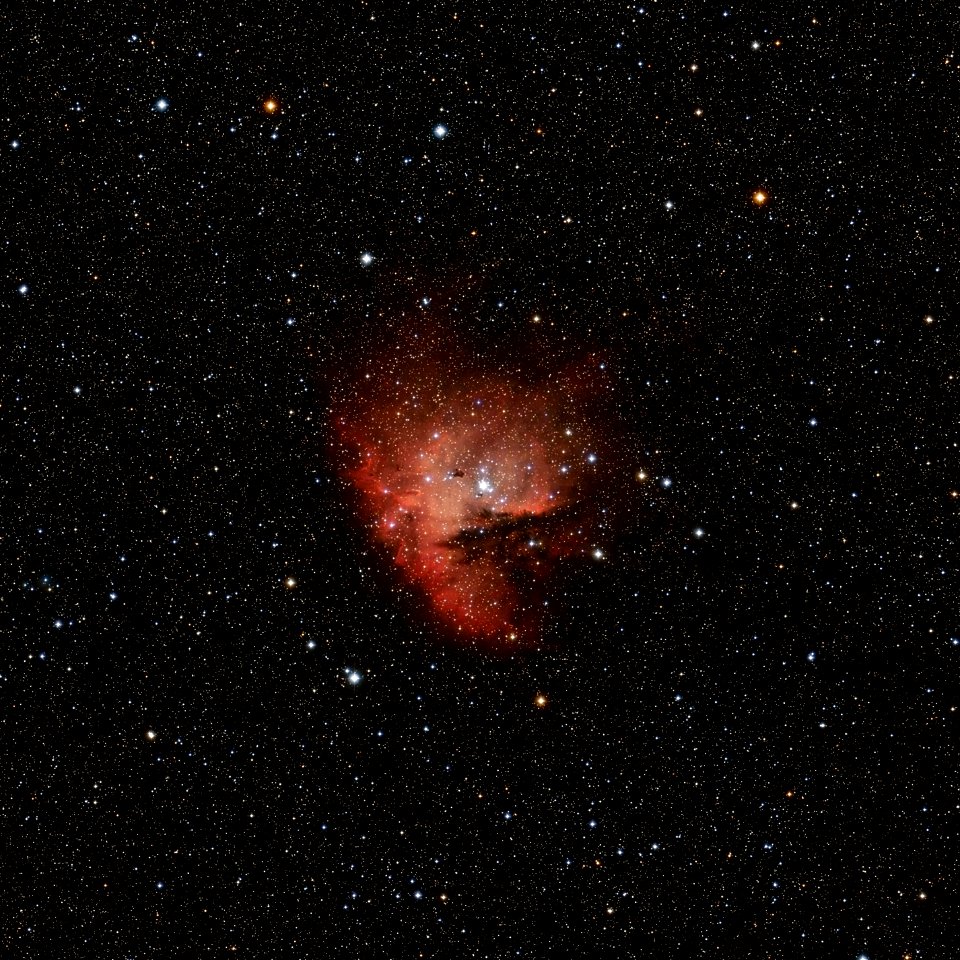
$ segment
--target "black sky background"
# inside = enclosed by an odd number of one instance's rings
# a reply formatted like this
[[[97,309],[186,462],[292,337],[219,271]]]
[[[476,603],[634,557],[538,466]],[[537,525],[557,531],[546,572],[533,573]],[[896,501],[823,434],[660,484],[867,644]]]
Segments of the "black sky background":
[[[0,652],[0,942],[7,957],[337,956],[352,957],[948,957],[957,932],[958,622],[957,56],[955,15],[945,5],[874,3],[856,9],[654,3],[579,6],[235,4],[230,10],[123,4],[81,14],[50,3],[3,16],[1,341],[3,346]],[[552,588],[555,609],[541,647],[509,658],[445,644],[365,536],[329,435],[330,400],[366,364],[442,314],[480,367],[536,370],[603,348],[615,367],[617,415],[637,447],[623,471],[649,471],[605,563],[568,567]]]

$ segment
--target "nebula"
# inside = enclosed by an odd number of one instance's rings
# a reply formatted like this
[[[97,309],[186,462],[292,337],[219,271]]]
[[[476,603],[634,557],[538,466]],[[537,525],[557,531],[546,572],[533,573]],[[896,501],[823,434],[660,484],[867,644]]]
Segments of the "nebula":
[[[411,587],[419,593],[436,624],[454,637],[503,650],[538,644],[550,601],[550,575],[565,561],[603,562],[611,515],[602,492],[617,456],[604,412],[611,387],[604,360],[594,354],[557,371],[532,377],[521,369],[488,368],[450,343],[428,347],[411,340],[398,347],[386,360],[371,364],[333,411],[342,472],[356,490],[359,509],[370,535]]]

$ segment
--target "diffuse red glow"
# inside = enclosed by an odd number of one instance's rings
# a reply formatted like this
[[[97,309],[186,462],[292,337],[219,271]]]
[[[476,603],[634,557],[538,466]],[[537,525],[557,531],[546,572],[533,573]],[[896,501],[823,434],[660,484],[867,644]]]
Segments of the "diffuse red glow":
[[[606,532],[604,512],[596,506],[596,488],[608,470],[610,453],[597,422],[603,395],[609,388],[603,362],[596,356],[532,385],[447,355],[443,364],[423,349],[398,351],[398,361],[377,373],[367,373],[337,414],[336,424],[343,447],[354,461],[343,470],[358,491],[363,517],[373,537],[411,585],[422,593],[438,623],[460,638],[508,649],[537,642],[545,608],[549,575],[564,558],[600,559]]]

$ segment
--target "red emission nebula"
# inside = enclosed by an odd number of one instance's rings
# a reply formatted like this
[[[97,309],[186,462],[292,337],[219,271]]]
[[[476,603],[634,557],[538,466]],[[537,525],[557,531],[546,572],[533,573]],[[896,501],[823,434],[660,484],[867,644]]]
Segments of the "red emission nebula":
[[[532,380],[526,366],[539,366],[535,355],[518,366],[491,370],[447,345],[424,347],[415,334],[389,357],[360,371],[344,399],[333,410],[344,476],[353,484],[365,526],[380,549],[423,600],[435,624],[458,640],[504,651],[538,643],[545,615],[549,612],[550,577],[564,562],[604,563],[611,529],[613,464],[623,469],[606,410],[611,387],[606,364],[597,354]]]

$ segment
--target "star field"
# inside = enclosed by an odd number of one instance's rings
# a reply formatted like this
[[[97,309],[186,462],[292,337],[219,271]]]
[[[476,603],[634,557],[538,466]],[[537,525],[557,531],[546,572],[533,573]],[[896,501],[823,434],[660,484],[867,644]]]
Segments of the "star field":
[[[0,519],[1,954],[16,958],[294,956],[405,958],[744,957],[949,958],[958,930],[960,643],[956,168],[960,67],[947,10],[609,3],[588,7],[359,3],[353,5],[24,11],[5,25],[10,64],[0,122],[4,462]]]

